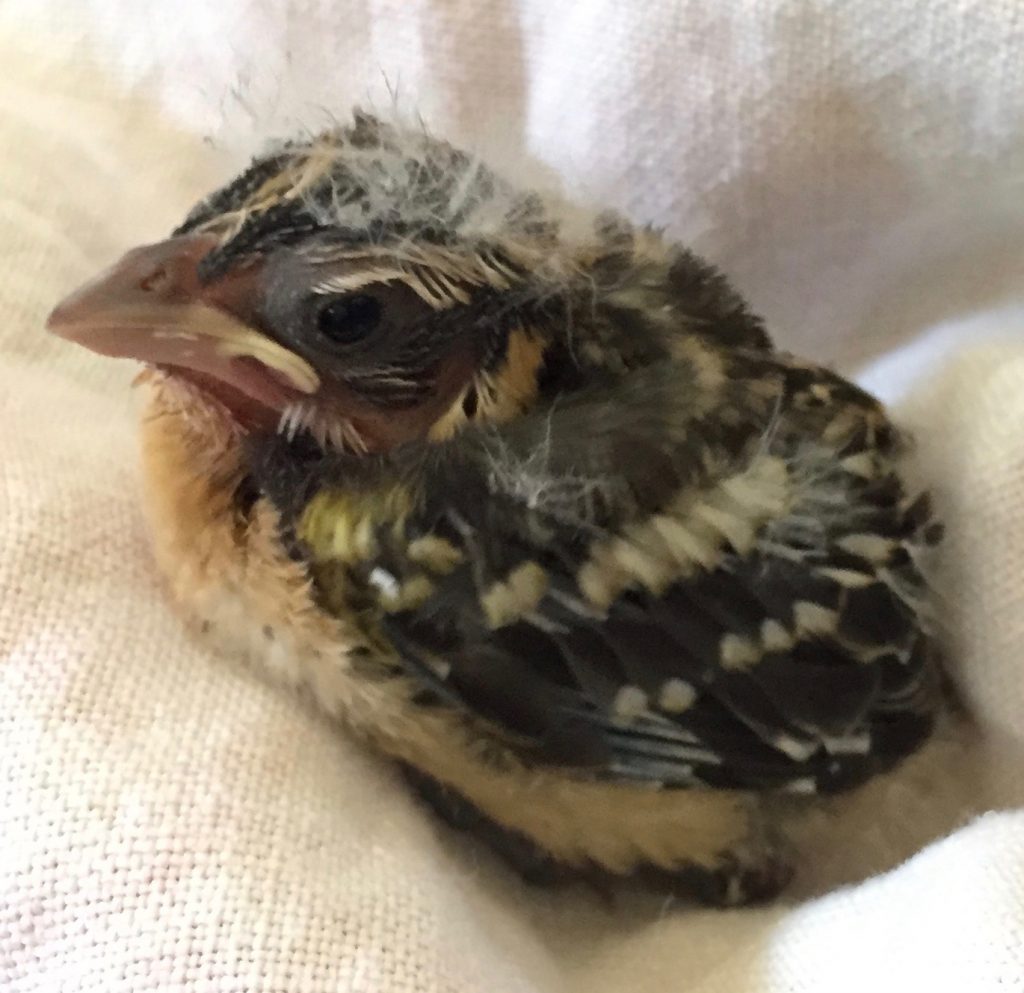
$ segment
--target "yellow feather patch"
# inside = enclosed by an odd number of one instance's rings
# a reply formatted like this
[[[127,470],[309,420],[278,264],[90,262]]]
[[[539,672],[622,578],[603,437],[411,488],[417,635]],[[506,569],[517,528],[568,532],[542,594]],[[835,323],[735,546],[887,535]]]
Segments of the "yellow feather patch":
[[[502,423],[520,415],[534,403],[538,391],[537,376],[543,360],[544,343],[528,329],[522,328],[510,333],[505,361],[497,370],[480,376],[469,388],[477,393],[477,412],[473,420],[479,422]],[[458,395],[450,406],[431,426],[428,435],[431,441],[440,441],[450,438],[469,422],[463,406],[467,390]]]
[[[632,536],[615,540],[611,550],[613,556],[623,571],[636,579],[653,592],[660,593],[679,575],[679,571],[673,559],[662,550],[660,554],[643,546],[644,533],[638,529]]]
[[[538,390],[537,375],[543,359],[544,343],[527,329],[518,329],[510,333],[504,362],[496,371],[483,377],[485,386],[480,392],[480,414],[483,419],[496,422],[501,422],[519,414],[534,402]]]
[[[700,571],[715,569],[723,553],[725,538],[740,552],[748,551],[765,520],[778,514],[789,499],[789,477],[783,460],[761,455],[742,472],[721,481],[704,493],[682,492],[664,511],[625,529],[623,535],[597,542],[591,546],[589,560],[582,565],[576,578],[581,591],[590,603],[605,610],[623,590],[637,583],[659,594],[672,584]]]
[[[461,392],[450,406],[431,426],[428,433],[429,440],[436,442],[445,440],[450,438],[469,421],[464,410],[464,403],[466,392]]]
[[[381,589],[379,596],[381,606],[388,612],[398,612],[408,610],[419,606],[423,603],[433,594],[435,589],[434,585],[428,577],[421,574],[412,577],[400,584]]]
[[[452,571],[465,560],[462,552],[445,539],[432,535],[424,535],[410,542],[407,551],[408,557],[411,561],[425,566],[436,574],[446,575]]]
[[[695,513],[727,539],[736,551],[743,553],[749,550],[753,543],[755,534],[755,523],[748,518],[738,517],[708,503],[702,503],[695,506]]]
[[[496,629],[517,620],[534,610],[548,589],[549,581],[548,576],[540,565],[534,562],[526,562],[517,567],[502,581],[494,583],[481,597],[481,606],[491,628]]]
[[[633,578],[622,566],[614,560],[607,546],[593,550],[592,558],[581,567],[576,578],[578,586],[586,599],[595,606],[601,609],[606,609],[620,593],[629,585]]]
[[[298,538],[312,549],[317,558],[336,560],[347,563],[366,561],[376,553],[375,527],[398,523],[408,514],[412,504],[411,494],[403,488],[396,487],[388,490],[364,493],[356,493],[334,490],[320,492],[309,503],[300,517],[296,531]]]
[[[720,482],[715,503],[720,506],[732,505],[740,513],[747,517],[777,517],[783,514],[790,496],[790,479],[784,460],[773,456],[762,456],[753,463],[748,471],[730,477]]]
[[[679,575],[688,575],[696,564],[710,570],[716,564],[719,554],[717,543],[706,528],[701,526],[693,527],[676,517],[665,515],[656,515],[650,523],[664,541],[673,558],[683,571]]]

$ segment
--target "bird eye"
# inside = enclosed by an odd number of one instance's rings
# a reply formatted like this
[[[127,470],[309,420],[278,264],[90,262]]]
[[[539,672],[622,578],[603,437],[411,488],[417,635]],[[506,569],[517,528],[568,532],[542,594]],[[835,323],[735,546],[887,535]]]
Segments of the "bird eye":
[[[325,304],[320,310],[317,316],[317,323],[320,333],[332,343],[344,345],[353,344],[361,340],[371,333],[379,325],[382,314],[382,308],[380,302],[372,296],[365,294],[354,294],[349,296],[339,297]]]

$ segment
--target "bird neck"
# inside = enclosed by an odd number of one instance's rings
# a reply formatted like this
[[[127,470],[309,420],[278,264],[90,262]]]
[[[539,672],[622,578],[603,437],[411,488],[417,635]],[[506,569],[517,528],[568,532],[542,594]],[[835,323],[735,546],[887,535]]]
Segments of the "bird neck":
[[[148,392],[142,424],[142,462],[145,505],[159,565],[166,574],[176,574],[179,562],[194,556],[195,535],[218,535],[217,540],[228,542],[239,526],[238,491],[245,477],[241,432],[231,415],[189,383],[170,377],[151,377],[144,385]]]

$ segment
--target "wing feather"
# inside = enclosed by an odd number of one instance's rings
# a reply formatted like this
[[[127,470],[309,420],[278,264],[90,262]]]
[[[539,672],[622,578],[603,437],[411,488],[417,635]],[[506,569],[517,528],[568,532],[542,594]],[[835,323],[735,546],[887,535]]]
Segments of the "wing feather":
[[[324,456],[304,469],[306,503],[323,488],[407,486],[417,495],[401,518],[374,520],[373,556],[348,565],[349,582],[357,585],[381,567],[401,582],[420,576],[426,594],[396,607],[379,600],[376,621],[403,668],[441,701],[485,722],[528,762],[563,765],[577,773],[685,786],[838,790],[861,781],[917,747],[932,725],[934,668],[920,609],[927,596],[914,557],[934,529],[926,506],[907,501],[891,459],[892,432],[874,402],[830,374],[757,357],[755,369],[737,370],[708,395],[680,396],[678,370],[662,369],[609,392],[582,395],[501,428],[465,432],[425,453],[407,450],[373,466]],[[305,525],[293,474],[264,470],[261,482],[274,499],[274,480],[292,480],[276,499],[302,553],[316,563],[334,554]],[[823,384],[843,401],[811,418],[799,402],[804,390],[820,397]],[[432,541],[449,550],[434,565],[408,552]]]

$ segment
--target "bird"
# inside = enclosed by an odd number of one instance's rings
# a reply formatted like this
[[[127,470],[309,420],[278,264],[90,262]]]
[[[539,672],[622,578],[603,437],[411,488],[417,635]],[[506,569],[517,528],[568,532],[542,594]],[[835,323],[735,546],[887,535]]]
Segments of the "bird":
[[[345,121],[271,145],[230,181],[198,202],[166,240],[137,248],[54,307],[49,331],[102,355],[140,361],[143,497],[156,561],[182,617],[214,646],[297,692],[391,764],[442,821],[481,840],[530,881],[631,881],[716,906],[739,906],[775,899],[799,869],[780,812],[854,789],[893,770],[931,738],[944,704],[928,563],[943,538],[929,495],[905,482],[906,439],[880,402],[836,371],[781,350],[720,270],[658,229],[554,193],[521,188],[481,158],[416,125],[357,110]]]

